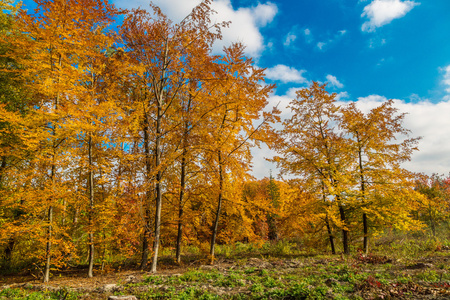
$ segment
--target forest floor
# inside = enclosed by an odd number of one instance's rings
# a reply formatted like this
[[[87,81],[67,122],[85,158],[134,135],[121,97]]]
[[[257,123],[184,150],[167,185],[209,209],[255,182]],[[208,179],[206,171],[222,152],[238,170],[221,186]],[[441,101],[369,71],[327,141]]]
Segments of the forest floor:
[[[370,255],[334,256],[317,255],[313,256],[290,255],[280,256],[249,256],[238,258],[218,258],[213,265],[206,264],[204,260],[194,259],[178,267],[168,258],[162,258],[158,273],[152,274],[145,271],[112,269],[102,274],[98,273],[94,278],[85,278],[86,269],[71,269],[54,275],[49,284],[44,284],[29,274],[0,277],[0,299],[106,299],[111,295],[133,295],[138,299],[450,299],[450,247],[445,247],[414,258]]]

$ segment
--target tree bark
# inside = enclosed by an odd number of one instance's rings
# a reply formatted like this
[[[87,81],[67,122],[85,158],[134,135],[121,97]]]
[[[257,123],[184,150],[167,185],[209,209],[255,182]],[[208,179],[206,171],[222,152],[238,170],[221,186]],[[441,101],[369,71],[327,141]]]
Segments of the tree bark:
[[[93,172],[92,151],[92,136],[93,135],[89,134],[88,141],[88,149],[89,171],[89,200],[90,198],[89,207],[89,256],[88,275],[89,279],[93,277],[94,252],[94,246],[93,223],[94,197],[94,176]]]
[[[327,229],[329,239],[331,248],[332,254],[336,254],[334,240],[334,238],[328,216],[328,212],[327,211],[325,221]],[[325,182],[321,181],[322,196],[324,204],[326,205]]]
[[[8,242],[6,248],[4,249],[5,265],[6,268],[9,268],[12,260],[12,254],[15,242],[15,240],[14,235],[12,235],[8,238]],[[6,168],[7,163],[6,158],[7,160],[6,156],[2,156],[2,162],[0,166],[0,191],[3,191],[3,173]]]
[[[362,151],[361,140],[358,132],[356,132],[357,136],[357,141],[359,145],[358,148],[359,169],[360,177],[360,183],[361,195],[363,203],[367,202],[366,201],[366,194],[365,189],[366,191],[364,172],[363,164],[362,159]],[[368,222],[367,215],[364,211],[362,216],[363,222],[363,250],[365,254],[368,254],[368,245],[369,241],[368,230]]]
[[[53,207],[51,203],[48,208],[47,217],[48,224],[47,231],[46,254],[46,259],[44,273],[43,282],[45,283],[49,281],[50,270],[51,260],[52,237],[53,231]],[[52,193],[54,193],[55,180],[56,172],[56,163],[55,159],[56,157],[56,153],[55,145],[53,145],[52,163],[51,168],[51,177]],[[53,202],[54,195],[52,194],[50,197],[51,202]],[[53,136],[55,136],[55,130],[53,127]],[[55,106],[57,108],[57,100]]]
[[[349,255],[350,253],[350,251],[348,241],[348,230],[344,228],[342,229],[343,239],[343,244],[344,254]],[[339,204],[339,209],[341,221],[343,222],[344,226],[346,226],[345,222],[346,220],[344,206],[343,208],[342,204]]]
[[[147,267],[148,262],[149,250],[150,228],[150,205],[152,196],[149,186],[146,192],[145,211],[145,220],[143,236],[142,252],[142,256],[140,265],[140,269],[143,270]],[[151,164],[149,142],[149,138],[148,129],[149,131],[148,117],[149,116],[145,115],[144,124],[145,124],[144,129],[144,144],[146,171],[146,181],[147,183],[151,181]]]
[[[211,262],[212,264],[214,260],[215,250],[215,244],[217,233],[219,220],[223,198],[223,172],[222,159],[221,152],[219,149],[218,153],[219,175],[219,189],[218,204],[216,213],[216,217],[212,228],[212,233],[210,249]]]
[[[183,155],[181,161],[181,165],[180,186],[179,207],[178,220],[178,230],[177,234],[176,251],[176,259],[177,263],[181,263],[181,249],[183,222],[182,223],[183,211],[184,204],[183,201],[185,188],[186,156],[186,148],[184,148],[183,151]]]
[[[325,219],[325,221],[327,229],[329,239],[332,253],[333,255],[336,254],[335,246],[334,243],[334,239],[330,224],[329,222],[328,215],[327,215]]]
[[[48,215],[47,219],[48,223],[47,231],[46,254],[46,259],[44,273],[43,282],[48,282],[49,280],[51,259],[51,249],[52,243],[51,243],[53,227],[53,207],[51,203],[48,208]],[[53,203],[54,194],[53,196],[55,186],[56,176],[56,152],[57,144],[55,139],[56,133],[55,124],[53,124],[52,129],[52,135],[53,139],[52,148],[52,154],[51,175],[50,177],[52,189],[52,194],[50,198]],[[54,112],[58,112],[60,94],[58,92],[54,100]],[[62,65],[62,57],[60,53],[58,56],[58,63],[60,69]],[[54,69],[52,54],[50,58],[52,71]],[[58,76],[57,80],[59,83],[60,79]]]
[[[50,205],[48,209],[48,223],[47,232],[46,253],[46,260],[44,272],[44,276],[43,281],[44,283],[49,282],[50,269],[51,259],[51,249],[52,243],[51,245],[52,233],[53,213],[53,206]]]
[[[368,233],[368,225],[367,214],[365,213],[363,213],[363,235],[364,233],[363,246],[364,252],[367,256],[369,249],[368,244],[369,240]]]
[[[161,187],[162,173],[159,169],[156,175],[156,195],[155,228],[154,235],[153,254],[153,258],[151,268],[151,272],[154,273],[157,271],[157,265],[159,246],[160,240],[161,218],[162,200]],[[162,110],[163,94],[161,91],[158,101],[157,113],[156,128],[155,154],[155,165],[156,169],[160,168],[161,162],[161,132]]]

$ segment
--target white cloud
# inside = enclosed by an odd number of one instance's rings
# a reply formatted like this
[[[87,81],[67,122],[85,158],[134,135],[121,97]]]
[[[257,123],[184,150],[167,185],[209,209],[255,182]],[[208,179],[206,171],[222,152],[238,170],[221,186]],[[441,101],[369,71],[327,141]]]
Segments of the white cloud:
[[[361,17],[367,17],[369,20],[363,23],[361,30],[367,32],[373,32],[376,28],[390,23],[392,20],[400,18],[404,16],[411,10],[416,6],[420,4],[413,1],[389,0],[373,0],[371,3],[364,7],[364,10]]]
[[[411,131],[410,137],[422,137],[418,144],[419,150],[413,153],[411,161],[403,163],[403,167],[411,171],[423,173],[430,175],[434,173],[443,174],[448,174],[450,170],[450,136],[444,128],[450,128],[450,118],[447,117],[450,110],[450,101],[442,101],[438,103],[432,103],[412,95],[415,101],[407,103],[402,100],[394,100],[394,107],[397,107],[399,113],[407,113],[404,120],[403,126]],[[271,168],[276,175],[277,170],[275,165],[264,161],[265,157],[270,158],[277,154],[264,146],[262,150],[256,149],[252,149],[254,166],[253,174],[258,178],[262,178],[267,175]],[[278,107],[281,111],[281,118],[284,119],[291,117],[291,112],[287,107],[290,101],[295,98],[295,93],[298,88],[291,88],[282,96],[273,95],[269,99],[269,107],[279,104]],[[358,98],[356,104],[362,111],[366,113],[388,100],[386,97],[378,95],[368,95],[370,96]],[[342,92],[337,95],[338,104],[343,105],[347,104],[348,95],[346,92]],[[275,127],[280,130],[282,125],[278,124]]]
[[[278,11],[278,9],[276,5],[270,2],[266,3],[268,4],[259,4],[255,7],[251,13],[252,14],[257,25],[263,27],[265,26],[272,21]]]
[[[284,83],[290,83],[288,82],[298,83],[302,83],[306,82],[306,80],[302,75],[302,74],[307,71],[303,70],[298,70],[294,68],[284,65],[279,64],[271,68],[269,68],[265,71],[266,75],[266,78],[276,81],[280,81]]]
[[[313,42],[314,38],[312,33],[310,29],[308,28],[307,28],[303,30],[303,33],[305,38],[305,42],[309,44]]]
[[[261,148],[254,148],[251,150],[253,158],[252,161],[253,168],[252,175],[259,179],[270,176],[269,175],[270,170],[272,170],[275,177],[279,172],[275,164],[267,161],[266,158],[272,158],[278,154],[273,150],[269,149],[265,144],[261,144]],[[281,112],[280,116],[282,121],[291,117],[292,115],[291,110],[287,107],[291,101],[296,98],[296,91],[301,88],[290,88],[285,94],[281,96],[273,94],[269,97],[269,103],[266,108],[270,111],[272,107],[276,106]],[[273,124],[274,128],[278,130],[282,129],[281,123],[276,123],[278,124]]]
[[[325,42],[319,42],[318,41],[317,46],[320,50],[324,50],[323,49],[326,44]]]
[[[289,98],[291,100],[295,98],[296,98],[297,94],[297,91],[301,89],[303,87],[293,87],[289,88],[286,92],[285,96]]]
[[[442,82],[446,87],[446,90],[449,94],[450,92],[450,65],[449,65],[441,70],[445,71],[444,72],[444,74]]]
[[[450,118],[447,117],[450,110],[450,102],[444,101],[437,103],[432,103],[426,100],[421,100],[418,102],[410,103],[400,100],[395,100],[394,106],[399,109],[399,113],[407,113],[404,120],[404,127],[411,130],[411,137],[422,137],[419,143],[419,151],[414,153],[410,162],[404,163],[404,167],[412,171],[419,172],[423,172],[430,175],[433,173],[446,174],[450,171],[450,156],[447,154],[450,153],[450,137],[444,128],[450,128]],[[357,104],[360,109],[366,112],[375,107],[380,105],[382,102],[387,101],[387,97],[376,95],[369,95],[371,96],[358,98]]]
[[[270,159],[278,154],[273,150],[269,149],[267,145],[261,144],[261,148],[252,148],[251,152],[253,157],[252,162],[252,175],[256,177],[257,179],[261,179],[265,177],[269,177],[271,169],[274,177],[276,177],[278,173],[275,163],[268,162],[265,158]]]
[[[289,32],[286,37],[285,42],[283,44],[286,46],[288,46],[297,39],[297,37],[294,33],[290,32]]]
[[[316,45],[319,50],[324,50],[325,46],[327,46],[330,44],[332,44],[340,40],[347,32],[347,30],[340,30],[332,36],[332,37],[325,41],[319,42]]]
[[[218,13],[212,16],[212,22],[231,21],[230,27],[222,30],[223,36],[222,40],[216,42],[213,49],[215,53],[220,53],[224,46],[228,46],[233,42],[242,42],[246,47],[246,52],[248,55],[258,57],[264,48],[264,38],[260,32],[260,28],[265,26],[272,21],[278,11],[277,7],[274,3],[268,2],[264,4],[260,3],[252,7],[242,7],[236,10],[232,7],[231,0],[215,0],[210,7]],[[175,22],[179,22],[192,11],[193,8],[201,2],[201,0],[153,0],[153,3],[161,8],[164,13]],[[119,7],[126,8],[135,8],[140,7],[145,9],[149,9],[147,0],[115,0],[115,4]]]
[[[349,97],[349,96],[348,92],[344,91],[345,92],[341,92],[337,94],[335,98],[337,102],[338,101],[343,101],[344,99],[348,99]]]
[[[339,82],[335,76],[329,74],[329,75],[326,76],[327,81],[329,82],[330,86],[338,88],[342,88],[345,86],[340,82]]]

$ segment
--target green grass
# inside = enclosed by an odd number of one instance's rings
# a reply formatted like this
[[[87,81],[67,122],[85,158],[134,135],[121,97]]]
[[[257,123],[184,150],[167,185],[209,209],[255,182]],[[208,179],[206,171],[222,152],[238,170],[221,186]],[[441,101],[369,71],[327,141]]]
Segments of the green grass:
[[[25,289],[12,288],[8,288],[0,291],[0,299],[17,300],[54,300],[52,299],[58,300],[62,299],[71,300],[75,300],[79,298],[80,294],[74,292],[70,292],[63,288],[57,291],[29,291]]]
[[[143,276],[140,282],[132,284],[123,284],[121,294],[134,295],[141,299],[230,299],[234,300],[259,299],[365,299],[368,292],[374,295],[379,291],[397,291],[401,293],[411,293],[411,286],[421,285],[421,289],[431,286],[450,287],[450,267],[447,262],[450,257],[450,251],[439,250],[448,244],[448,240],[433,239],[425,235],[415,234],[414,239],[404,235],[385,235],[383,240],[375,241],[369,257],[357,252],[350,256],[320,254],[315,256],[307,255],[308,251],[300,248],[297,243],[282,241],[274,243],[267,243],[259,247],[251,244],[219,245],[217,264],[225,262],[219,269],[212,268],[207,270],[193,267],[183,271],[181,275],[165,276],[155,274]],[[39,292],[24,288],[13,288],[0,291],[0,300],[13,299],[62,299],[66,296],[66,300],[78,299],[84,295],[69,292],[64,288],[55,292]],[[409,268],[419,262],[429,263],[426,268],[419,269]],[[162,257],[163,262],[170,261],[170,257]],[[106,295],[99,295],[99,299],[105,299]],[[198,249],[190,247],[194,254]]]

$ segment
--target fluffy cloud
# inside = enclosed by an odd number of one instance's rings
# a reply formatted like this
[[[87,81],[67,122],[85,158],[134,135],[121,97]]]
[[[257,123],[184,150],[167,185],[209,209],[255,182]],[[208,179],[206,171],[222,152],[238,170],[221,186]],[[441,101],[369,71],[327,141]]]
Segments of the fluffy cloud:
[[[404,127],[411,130],[411,137],[422,137],[419,143],[419,151],[414,153],[410,162],[404,163],[404,167],[412,171],[419,172],[423,172],[430,175],[433,173],[446,174],[450,171],[450,156],[447,154],[450,153],[450,137],[445,129],[450,127],[450,118],[447,117],[450,110],[450,102],[442,101],[438,103],[434,103],[424,100],[414,103],[407,103],[401,100],[395,100],[394,106],[399,109],[399,113],[407,113],[404,120]],[[375,107],[380,105],[382,102],[387,101],[387,97],[376,95],[369,95],[371,96],[358,98],[357,104],[362,110],[366,112]]]
[[[269,175],[271,169],[275,177],[278,173],[278,171],[275,164],[267,161],[266,158],[268,159],[272,158],[278,154],[262,143],[261,148],[254,148],[251,150],[253,158],[252,161],[252,175],[259,179],[270,176]],[[286,119],[291,117],[292,115],[290,108],[288,108],[289,103],[296,97],[296,91],[300,88],[291,88],[285,93],[287,94],[281,96],[273,94],[269,99],[268,110],[275,106],[282,112],[280,116],[282,120]],[[278,124],[273,124],[274,128],[278,130],[282,130],[282,126],[279,122]]]
[[[288,46],[297,39],[297,37],[293,32],[289,32],[286,37],[285,42],[283,44],[286,46]]]
[[[403,163],[403,167],[411,171],[425,173],[429,175],[433,173],[446,174],[450,172],[450,136],[447,132],[446,128],[450,128],[450,118],[447,117],[450,110],[450,101],[442,101],[438,103],[432,103],[426,100],[415,99],[415,101],[408,103],[402,100],[394,100],[394,105],[399,111],[399,113],[406,113],[403,126],[411,131],[410,137],[422,137],[418,144],[419,150],[413,153],[411,161]],[[270,169],[272,169],[274,174],[278,173],[275,165],[265,161],[265,158],[270,158],[277,154],[264,146],[262,149],[252,149],[254,165],[253,174],[258,178],[262,178],[268,175]],[[281,116],[283,120],[292,116],[288,107],[290,101],[295,98],[295,93],[298,88],[291,88],[282,96],[274,95],[269,98],[269,106],[274,106],[278,104],[278,107],[282,112]],[[364,112],[368,112],[388,100],[386,97],[378,95],[368,95],[370,96],[358,98],[356,102],[358,107]],[[346,91],[338,94],[337,100],[339,105],[344,105],[348,102],[343,98],[348,98]],[[274,126],[280,130],[282,125],[278,124]]]
[[[350,97],[348,93],[349,92],[344,91],[344,92],[337,93],[335,98],[337,102],[338,101],[343,101],[341,100],[348,99]]]
[[[306,82],[306,80],[302,75],[302,74],[307,71],[303,70],[300,70],[300,71],[294,68],[284,65],[279,64],[271,68],[268,68],[265,73],[266,73],[266,78],[276,81],[280,81],[284,83],[302,83]]]
[[[223,40],[215,42],[214,49],[214,53],[220,53],[224,46],[228,46],[233,42],[242,42],[246,47],[247,55],[258,57],[264,48],[264,39],[260,32],[260,28],[265,26],[272,21],[278,11],[277,6],[270,2],[263,4],[259,3],[253,7],[243,7],[236,10],[233,7],[230,0],[217,0],[212,3],[212,7],[218,14],[212,16],[212,22],[232,21],[230,27],[222,30],[223,36]],[[153,2],[162,9],[163,12],[176,22],[180,21],[191,12],[192,9],[202,1],[198,0],[154,0]],[[135,8],[140,7],[145,9],[148,8],[148,0],[115,0],[116,5],[123,8]]]
[[[345,86],[340,82],[339,82],[335,76],[331,75],[327,75],[326,78],[329,83],[330,86],[337,88],[342,88]]]
[[[324,50],[323,49],[326,44],[325,42],[319,42],[318,41],[317,46],[320,50]]]
[[[257,25],[262,27],[265,26],[272,21],[278,11],[278,9],[276,5],[270,2],[266,3],[268,4],[258,4],[255,8],[251,9],[250,8],[250,13],[253,17],[254,20],[256,24]]]
[[[362,31],[371,32],[375,31],[376,28],[390,23],[392,20],[400,18],[404,16],[412,9],[419,4],[413,1],[389,0],[375,0],[363,8],[365,9],[360,17],[367,17],[369,20],[362,24]]]
[[[443,68],[444,74],[442,82],[446,87],[446,90],[449,94],[450,92],[450,65],[446,66],[448,67]]]

